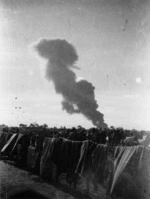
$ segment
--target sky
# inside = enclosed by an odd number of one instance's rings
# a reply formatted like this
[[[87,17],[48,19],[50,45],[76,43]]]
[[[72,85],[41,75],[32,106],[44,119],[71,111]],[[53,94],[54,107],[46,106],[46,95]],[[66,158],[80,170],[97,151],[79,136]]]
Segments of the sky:
[[[78,55],[78,59],[72,71],[76,74],[78,81],[84,79],[92,83],[95,88],[95,98],[99,106],[98,109],[104,116],[105,123],[109,126],[122,127],[127,129],[150,130],[150,124],[149,120],[150,116],[150,48],[150,0],[50,0],[0,0],[0,114],[0,124],[17,125],[21,123],[28,124],[36,122],[40,125],[46,123],[50,126],[64,126],[69,127],[81,125],[88,128],[93,126],[91,121],[81,114],[69,114],[61,107],[62,96],[55,91],[54,83],[45,77],[46,61],[32,47],[42,39],[64,39],[73,45]]]

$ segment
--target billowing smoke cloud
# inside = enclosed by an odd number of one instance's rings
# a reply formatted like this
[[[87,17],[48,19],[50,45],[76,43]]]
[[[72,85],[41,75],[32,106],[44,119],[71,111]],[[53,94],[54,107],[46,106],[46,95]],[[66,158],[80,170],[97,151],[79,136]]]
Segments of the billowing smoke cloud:
[[[100,127],[104,128],[108,126],[104,123],[103,114],[101,113],[97,110],[98,106],[98,105],[95,99],[94,89],[95,89],[92,84],[85,80],[83,80],[77,81],[77,79],[76,75],[71,69],[75,68],[74,67],[75,62],[78,60],[78,56],[76,51],[74,47],[69,43],[65,40],[58,39],[54,40],[52,40],[42,39],[35,47],[40,56],[45,57],[48,61],[46,71],[46,77],[48,80],[52,80],[54,84],[56,92],[62,95],[63,96],[62,107],[65,110],[70,114],[77,113],[81,113],[87,118],[92,121],[93,124]]]

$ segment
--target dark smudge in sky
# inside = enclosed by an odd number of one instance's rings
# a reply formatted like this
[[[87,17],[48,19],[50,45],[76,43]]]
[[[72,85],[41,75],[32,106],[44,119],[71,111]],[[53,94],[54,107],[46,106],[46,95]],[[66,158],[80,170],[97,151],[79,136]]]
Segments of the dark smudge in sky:
[[[103,114],[98,111],[98,105],[95,99],[94,89],[95,89],[93,85],[89,82],[86,80],[76,81],[76,74],[71,70],[73,66],[78,59],[78,56],[74,47],[69,43],[65,40],[58,39],[54,40],[52,40],[42,39],[35,47],[39,54],[40,55],[45,58],[49,60],[48,61],[46,72],[46,76],[48,80],[52,80],[54,84],[56,92],[62,95],[63,97],[62,105],[63,109],[67,111],[70,114],[77,113],[81,113],[87,118],[92,121],[93,124],[100,127],[104,128],[108,126],[104,123]]]

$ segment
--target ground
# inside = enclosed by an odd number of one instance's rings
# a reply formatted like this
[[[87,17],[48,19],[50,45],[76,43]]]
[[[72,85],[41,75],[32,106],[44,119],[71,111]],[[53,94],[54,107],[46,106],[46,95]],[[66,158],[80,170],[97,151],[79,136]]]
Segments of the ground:
[[[72,188],[66,185],[50,183],[46,182],[40,178],[40,177],[22,169],[20,169],[13,165],[12,162],[4,161],[0,160],[0,199],[11,199],[15,197],[11,197],[17,193],[23,192],[22,193],[20,193],[24,195],[31,192],[32,198],[38,199],[88,199],[93,198],[93,197],[86,195],[79,191],[78,190],[76,191]],[[101,198],[106,199],[106,195],[105,198],[102,193],[93,199],[98,198]],[[29,198],[29,196],[27,196],[22,199],[30,199]],[[22,195],[17,197],[18,199],[22,198]]]
[[[79,193],[75,193],[75,192],[63,187],[57,187],[51,184],[45,182],[40,178],[37,176],[30,173],[29,172],[18,168],[13,165],[7,163],[1,160],[0,161],[0,199],[9,199],[9,196],[21,191],[25,191],[32,190],[36,192],[37,193],[42,194],[45,198],[50,199],[68,199],[83,198],[87,198],[81,194],[81,196]],[[42,198],[41,194],[39,197],[40,198]],[[38,196],[34,197],[37,198],[37,197]]]

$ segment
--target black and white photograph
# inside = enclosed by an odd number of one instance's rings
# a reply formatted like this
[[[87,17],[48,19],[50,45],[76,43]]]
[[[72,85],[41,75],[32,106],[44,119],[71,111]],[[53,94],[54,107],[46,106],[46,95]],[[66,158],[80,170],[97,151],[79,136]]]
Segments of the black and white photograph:
[[[0,199],[150,199],[150,194],[150,0],[0,0]]]

